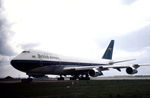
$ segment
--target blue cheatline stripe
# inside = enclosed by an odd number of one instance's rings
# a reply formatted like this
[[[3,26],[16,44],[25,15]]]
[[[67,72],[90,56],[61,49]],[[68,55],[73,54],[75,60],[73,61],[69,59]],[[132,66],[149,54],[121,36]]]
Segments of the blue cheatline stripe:
[[[72,62],[57,61],[47,61],[33,60],[12,60],[11,63],[11,65],[15,67],[15,68],[19,70],[24,71],[30,70],[34,68],[45,66],[59,65],[62,66],[60,65],[65,66],[69,66],[67,65],[72,66],[76,65],[81,66],[85,66],[100,65],[105,65],[105,64],[91,63],[86,63]]]
[[[47,65],[82,65],[82,66],[89,66],[89,65],[105,65],[105,64],[99,64],[99,63],[65,62],[65,61],[44,61],[43,59],[41,62],[40,60],[13,60],[13,62],[15,62],[15,63],[24,63],[24,64],[30,64],[31,63],[31,64],[37,64],[37,65],[40,65],[40,64],[48,66]],[[40,63],[40,64],[39,63]]]

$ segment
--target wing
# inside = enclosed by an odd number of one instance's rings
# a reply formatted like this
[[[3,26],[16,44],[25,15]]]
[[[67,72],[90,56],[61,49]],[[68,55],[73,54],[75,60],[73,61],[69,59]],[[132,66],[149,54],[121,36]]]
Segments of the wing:
[[[91,72],[96,74],[97,73],[101,73],[102,75],[102,71],[109,70],[109,68],[113,68],[119,70],[117,71],[121,71],[122,68],[126,68],[126,72],[129,74],[134,74],[138,72],[137,69],[138,67],[143,66],[150,66],[150,64],[131,64],[129,65],[103,65],[89,66],[78,66],[66,67],[65,66],[64,71],[74,71],[78,72],[78,71],[82,72],[86,72],[84,71],[91,73],[89,72],[93,71]],[[92,76],[94,76],[93,74]]]
[[[77,70],[90,70],[94,68],[106,69],[111,68],[125,68],[132,67],[137,68],[141,66],[150,66],[150,64],[131,64],[133,65],[129,64],[131,65],[104,65],[90,66],[75,66],[71,67],[73,66],[69,67],[64,67],[64,70],[74,70],[72,69]]]
[[[125,68],[132,67],[137,68],[141,66],[150,66],[150,64],[132,64],[128,65],[111,65],[101,66],[104,68]]]

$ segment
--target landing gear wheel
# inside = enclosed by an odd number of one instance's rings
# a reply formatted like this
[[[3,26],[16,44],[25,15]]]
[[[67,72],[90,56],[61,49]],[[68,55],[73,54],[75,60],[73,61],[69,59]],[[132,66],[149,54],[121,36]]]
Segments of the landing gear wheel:
[[[72,77],[70,77],[70,80],[76,80],[78,78]]]
[[[79,80],[90,80],[90,79],[89,75],[83,76],[85,75],[81,75],[79,78]]]
[[[85,78],[87,77],[81,77],[83,78],[79,78],[79,80],[90,80],[90,78],[89,77]]]
[[[70,80],[76,80],[80,77],[77,75],[72,76],[74,77],[70,77]]]

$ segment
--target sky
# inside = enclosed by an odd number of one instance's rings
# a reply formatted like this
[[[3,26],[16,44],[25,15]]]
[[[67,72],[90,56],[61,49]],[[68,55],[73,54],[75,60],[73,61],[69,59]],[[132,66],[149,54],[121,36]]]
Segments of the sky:
[[[26,49],[33,49],[42,50],[47,52],[51,52],[63,55],[96,60],[100,60],[107,46],[112,39],[115,40],[115,45],[114,49],[113,60],[135,59],[137,60],[121,64],[135,64],[139,63],[141,64],[146,63],[150,63],[150,15],[149,11],[150,7],[150,0],[0,0],[0,77],[4,77],[9,75],[15,77],[26,77],[26,74],[19,71],[13,68],[10,64],[10,60],[22,51]],[[121,75],[127,75],[124,69],[121,73],[113,69],[110,71],[104,72],[104,76]],[[150,75],[150,67],[141,67],[137,70],[139,71],[137,75]]]

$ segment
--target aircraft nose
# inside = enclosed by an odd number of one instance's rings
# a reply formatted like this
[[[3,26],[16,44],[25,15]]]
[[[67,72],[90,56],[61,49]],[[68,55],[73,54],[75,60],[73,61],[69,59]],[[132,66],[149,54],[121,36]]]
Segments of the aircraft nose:
[[[10,64],[14,67],[15,63],[15,60],[11,60]]]
[[[21,64],[16,60],[11,60],[10,64],[15,68],[18,69],[20,69],[19,65]]]
[[[10,64],[15,68],[21,71],[23,71],[22,67],[19,65],[21,65],[19,61],[15,60],[11,60]]]

